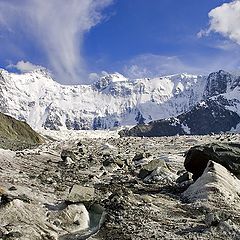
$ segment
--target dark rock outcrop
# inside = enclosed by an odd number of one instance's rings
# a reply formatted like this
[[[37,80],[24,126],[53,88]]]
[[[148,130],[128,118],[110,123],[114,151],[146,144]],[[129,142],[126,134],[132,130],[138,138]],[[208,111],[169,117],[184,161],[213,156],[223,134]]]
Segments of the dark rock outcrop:
[[[226,93],[227,91],[228,85],[230,89],[233,82],[233,76],[229,73],[222,70],[219,70],[221,71],[210,73],[207,79],[207,84],[205,88],[204,95],[203,94],[204,98],[205,99],[221,94]]]
[[[187,171],[191,172],[193,175],[193,179],[195,180],[202,175],[207,165],[209,160],[212,160],[222,165],[239,178],[240,178],[240,144],[232,143],[213,143],[209,144],[203,145],[193,147],[187,152],[185,160],[184,165]]]
[[[197,105],[193,109],[186,113],[181,114],[175,118],[174,117],[150,122],[151,123],[138,125],[134,127],[129,130],[123,130],[119,132],[121,137],[127,136],[150,137],[170,136],[191,134],[194,135],[203,135],[213,133],[218,133],[230,131],[232,128],[236,128],[237,124],[240,122],[240,116],[236,113],[227,109],[223,105],[216,101],[210,99]]]

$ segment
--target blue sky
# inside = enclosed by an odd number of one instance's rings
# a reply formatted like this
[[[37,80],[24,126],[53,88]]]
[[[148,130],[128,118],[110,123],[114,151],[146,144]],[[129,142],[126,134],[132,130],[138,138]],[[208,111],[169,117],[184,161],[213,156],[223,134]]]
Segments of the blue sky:
[[[146,77],[182,72],[197,73],[205,73],[222,69],[230,71],[239,71],[240,67],[240,36],[240,24],[239,1],[203,0],[90,0],[51,0],[31,0],[13,1],[0,0],[0,66],[12,71],[16,70],[27,71],[35,67],[34,65],[46,67],[54,73],[58,81],[64,83],[75,83],[86,82],[90,73],[95,73],[99,74],[103,71],[108,72],[113,72],[117,71],[131,78]],[[234,11],[230,8],[230,4],[234,7]],[[230,20],[226,21],[227,16]]]

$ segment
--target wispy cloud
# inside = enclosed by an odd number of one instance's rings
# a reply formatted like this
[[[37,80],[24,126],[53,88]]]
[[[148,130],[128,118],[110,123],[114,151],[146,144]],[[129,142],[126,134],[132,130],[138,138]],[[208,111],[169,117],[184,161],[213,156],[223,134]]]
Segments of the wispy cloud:
[[[101,21],[103,17],[101,13],[103,9],[113,2],[110,0],[36,0],[6,1],[4,0],[0,2],[0,21],[1,27],[13,32],[15,28],[20,28],[24,34],[33,36],[35,40],[44,52],[47,58],[52,71],[55,73],[57,78],[66,83],[77,82],[84,76],[86,67],[84,61],[81,47],[83,42],[84,34]]]

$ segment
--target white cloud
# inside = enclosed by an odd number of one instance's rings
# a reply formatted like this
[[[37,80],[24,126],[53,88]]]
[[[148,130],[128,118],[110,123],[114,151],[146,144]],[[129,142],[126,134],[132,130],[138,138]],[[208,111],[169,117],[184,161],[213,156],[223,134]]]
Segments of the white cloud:
[[[43,69],[43,67],[39,65],[35,65],[27,61],[26,62],[22,60],[18,62],[14,65],[15,64],[10,64],[6,67],[9,68],[14,68],[18,70],[23,73],[30,72],[37,69]]]
[[[206,31],[211,32],[215,32],[219,33],[224,36],[239,44],[240,44],[240,1],[238,0],[234,0],[233,2],[227,3],[224,4],[214,9],[209,12],[210,24],[210,28]]]
[[[1,26],[9,30],[17,27],[22,29],[26,35],[32,35],[47,57],[48,63],[58,79],[65,83],[74,82],[79,82],[80,78],[84,76],[86,68],[81,47],[83,42],[84,34],[101,21],[102,19],[101,11],[113,1],[111,0],[29,0],[25,0],[17,1],[14,0],[10,1],[4,1],[0,2],[0,22]]]

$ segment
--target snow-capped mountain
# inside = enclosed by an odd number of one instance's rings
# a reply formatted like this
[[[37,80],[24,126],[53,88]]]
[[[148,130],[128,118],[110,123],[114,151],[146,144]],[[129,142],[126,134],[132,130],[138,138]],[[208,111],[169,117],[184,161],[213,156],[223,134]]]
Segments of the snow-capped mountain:
[[[0,70],[0,111],[21,120],[25,120],[35,129],[47,128],[48,129],[102,129],[128,125],[135,125],[141,123],[147,123],[154,120],[176,116],[189,110],[196,104],[203,99],[206,86],[207,78],[203,76],[184,74],[173,75],[150,79],[142,79],[130,80],[118,73],[110,74],[101,78],[93,84],[89,85],[62,85],[56,82],[47,71],[42,69],[23,74],[10,73],[5,70]]]
[[[206,85],[203,92],[203,96],[202,100],[189,110],[177,116],[153,121],[146,125],[138,125],[129,130],[123,130],[119,135],[126,136],[163,136],[170,135],[168,136],[179,134],[179,135],[190,134],[204,134],[225,132],[227,131],[240,132],[240,77],[233,76],[230,74],[221,70],[221,71],[210,74],[206,81]]]

